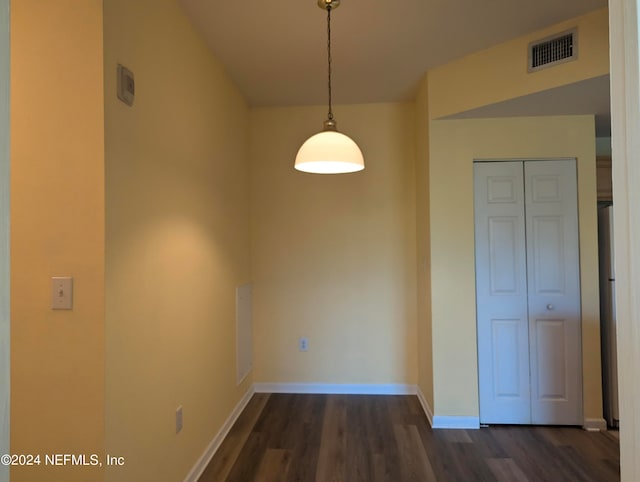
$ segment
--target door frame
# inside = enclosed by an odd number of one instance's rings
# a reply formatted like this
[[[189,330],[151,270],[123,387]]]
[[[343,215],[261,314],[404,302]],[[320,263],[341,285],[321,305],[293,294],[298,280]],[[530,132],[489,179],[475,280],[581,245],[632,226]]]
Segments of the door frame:
[[[10,19],[9,11],[10,0],[0,0],[0,454],[10,453],[10,302],[10,251],[9,247],[10,237],[10,151],[9,145],[10,137]],[[0,464],[0,482],[9,482],[9,467],[4,465]]]
[[[611,90],[613,192],[615,207],[614,227],[615,235],[616,303],[617,325],[619,393],[621,426],[620,435],[621,481],[628,482],[640,479],[640,460],[636,457],[640,450],[640,385],[636,375],[640,370],[640,354],[637,349],[640,344],[640,305],[634,296],[640,289],[640,194],[636,188],[640,183],[640,128],[640,93],[639,0],[610,0],[609,5],[610,68]]]

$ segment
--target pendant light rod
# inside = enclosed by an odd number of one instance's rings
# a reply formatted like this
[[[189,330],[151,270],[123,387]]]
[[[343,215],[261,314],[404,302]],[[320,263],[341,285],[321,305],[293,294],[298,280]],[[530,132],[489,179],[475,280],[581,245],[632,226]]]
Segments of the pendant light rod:
[[[328,115],[323,128],[324,131],[337,131],[337,125],[334,119],[332,109],[332,66],[331,43],[331,11],[337,8],[340,4],[340,0],[318,0],[317,3],[319,7],[327,11],[327,63],[328,67],[327,71],[328,77]]]
[[[328,120],[331,121],[333,120],[332,106],[332,90],[331,73],[332,75],[331,66],[332,61],[331,50],[331,13],[332,7],[329,3],[326,8],[327,8],[327,44],[328,76]]]

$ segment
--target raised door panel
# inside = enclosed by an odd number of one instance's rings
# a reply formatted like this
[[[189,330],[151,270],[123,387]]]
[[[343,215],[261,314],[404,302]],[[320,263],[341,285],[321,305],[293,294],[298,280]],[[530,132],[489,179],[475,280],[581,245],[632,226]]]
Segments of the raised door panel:
[[[566,284],[564,268],[566,264],[564,248],[564,219],[560,216],[534,216],[531,222],[531,230],[529,238],[533,244],[533,268],[535,272],[532,277],[535,281],[532,291],[539,295],[562,295],[565,291]]]
[[[567,368],[568,368],[566,320],[535,319],[536,345],[536,354],[532,357],[536,363],[536,370],[538,374],[536,391],[540,400],[549,401],[568,401],[570,391],[567,384],[568,378]]]
[[[520,278],[522,274],[518,265],[518,252],[519,246],[518,239],[521,220],[519,216],[499,216],[488,218],[490,266],[490,295],[516,295],[521,287]]]
[[[521,398],[523,381],[521,377],[524,371],[520,365],[524,357],[522,357],[519,348],[521,344],[520,335],[520,329],[521,319],[506,320],[502,319],[495,319],[491,321],[492,333],[492,366],[494,383],[492,384],[494,400],[511,400]]]
[[[476,281],[480,402],[480,419],[482,423],[530,423],[530,408],[528,334],[523,175],[523,162],[489,162],[474,164],[474,177],[476,253]]]

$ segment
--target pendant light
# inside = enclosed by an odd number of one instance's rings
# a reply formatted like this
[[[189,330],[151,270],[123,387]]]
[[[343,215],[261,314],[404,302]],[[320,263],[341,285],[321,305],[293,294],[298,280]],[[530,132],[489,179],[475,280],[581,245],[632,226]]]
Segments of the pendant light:
[[[331,66],[331,12],[340,5],[340,0],[318,0],[318,6],[327,11],[327,41],[328,63],[328,116],[324,123],[323,131],[310,137],[300,148],[297,154],[295,162],[295,169],[305,172],[323,174],[334,174],[354,172],[364,170],[364,161],[362,153],[357,144],[349,137],[337,131],[337,125],[332,113]]]

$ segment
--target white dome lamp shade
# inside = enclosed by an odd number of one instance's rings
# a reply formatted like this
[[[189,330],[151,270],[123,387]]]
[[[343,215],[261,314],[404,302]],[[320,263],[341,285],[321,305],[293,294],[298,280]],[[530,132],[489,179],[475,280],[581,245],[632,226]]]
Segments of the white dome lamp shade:
[[[314,135],[304,142],[298,151],[295,162],[295,169],[303,172],[325,174],[334,174],[356,172],[364,169],[364,160],[363,155],[359,147],[352,139],[336,130],[335,121],[327,120],[323,131]]]
[[[327,10],[328,60],[328,90],[329,106],[328,117],[324,124],[323,131],[314,135],[305,141],[298,151],[295,161],[295,169],[304,172],[322,174],[335,174],[355,172],[364,170],[364,159],[361,151],[357,144],[349,137],[337,131],[336,122],[333,117],[332,109],[331,84],[331,11],[339,6],[341,0],[318,0],[319,7]]]

